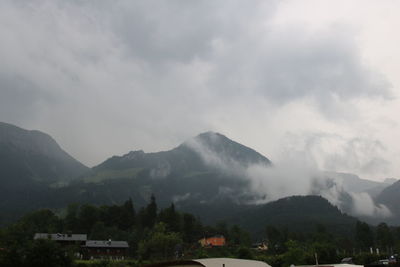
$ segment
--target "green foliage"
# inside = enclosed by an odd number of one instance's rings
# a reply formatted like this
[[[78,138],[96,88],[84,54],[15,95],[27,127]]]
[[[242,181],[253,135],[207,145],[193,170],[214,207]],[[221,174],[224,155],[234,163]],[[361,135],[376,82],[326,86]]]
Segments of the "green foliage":
[[[181,218],[180,213],[176,212],[174,204],[172,203],[169,208],[160,211],[159,216],[158,214],[159,221],[164,223],[165,224],[168,231],[176,232],[180,232],[181,230]]]
[[[67,253],[57,244],[53,241],[49,240],[37,240],[33,241],[30,241],[22,245],[20,244],[16,245],[16,244],[9,246],[6,250],[2,250],[0,255],[0,265],[5,267],[9,266],[34,267],[51,267],[55,266],[64,267],[72,266],[72,260],[71,256]]]
[[[245,246],[249,247],[251,244],[251,238],[248,232],[247,232],[243,230],[237,225],[233,225],[230,229],[228,234],[227,237],[229,237],[229,241],[230,245],[237,246]]]
[[[101,170],[103,171],[96,172],[89,176],[84,177],[83,180],[86,183],[100,183],[106,180],[114,179],[127,178],[135,177],[142,169],[143,168],[127,168],[129,169],[117,170]]]
[[[379,248],[388,248],[393,246],[394,244],[393,235],[390,229],[386,223],[381,223],[377,226],[376,231],[376,242]]]
[[[200,221],[195,218],[192,214],[184,213],[183,212],[182,219],[182,230],[183,240],[187,243],[191,243],[195,242],[202,236],[203,232],[203,227]]]
[[[306,264],[307,255],[307,251],[301,244],[296,241],[292,240],[290,240],[286,242],[285,246],[287,250],[283,255],[283,261],[284,265],[289,266],[292,264],[300,265],[301,264]]]
[[[175,256],[175,249],[177,245],[182,244],[182,239],[178,233],[172,232],[168,232],[165,224],[161,222],[156,225],[153,230],[150,234],[148,238],[140,242],[138,250],[138,253],[142,259],[173,259]]]
[[[92,229],[94,225],[99,219],[99,211],[97,207],[88,204],[84,204],[86,205],[81,206],[79,213],[79,222],[81,226],[81,230],[85,233],[89,233],[91,229]]]
[[[157,220],[157,210],[158,210],[156,202],[155,197],[154,195],[151,195],[150,203],[148,204],[146,208],[140,210],[139,217],[141,221],[141,224],[143,227],[152,228],[155,224]]]
[[[314,242],[312,245],[313,249],[318,256],[318,262],[327,264],[328,263],[333,263],[341,261],[336,252],[336,246],[332,242],[326,241],[321,241],[319,242]]]
[[[373,237],[373,233],[370,228],[368,224],[363,222],[357,221],[356,225],[355,234],[355,239],[357,243],[361,249],[368,249],[373,246],[373,242],[374,238]]]
[[[241,259],[253,259],[253,257],[254,257],[252,252],[250,248],[248,247],[242,246],[238,248],[236,252],[236,256]]]
[[[26,266],[37,267],[51,267],[58,266],[63,267],[72,266],[72,261],[71,257],[66,254],[64,250],[57,244],[53,241],[49,240],[34,240],[31,244],[27,251],[25,260]]]
[[[362,264],[369,263],[383,257],[364,252],[369,250],[369,246],[378,246],[383,253],[388,247],[396,249],[400,244],[400,227],[392,228],[383,223],[374,228],[363,222],[356,222],[353,229],[349,229],[354,235],[339,235],[324,224],[315,222],[309,226],[314,231],[293,231],[284,225],[266,225],[264,234],[260,235],[258,241],[265,240],[269,248],[266,252],[250,248],[251,240],[249,234],[237,225],[230,225],[222,220],[214,226],[204,225],[195,217],[188,213],[182,213],[176,210],[173,204],[166,208],[158,210],[155,197],[153,195],[148,204],[142,208],[136,213],[131,198],[120,205],[102,206],[72,204],[67,207],[65,218],[60,218],[49,210],[39,210],[26,215],[16,223],[6,228],[0,229],[0,248],[6,248],[0,250],[0,266],[46,266],[46,259],[54,266],[70,266],[72,252],[77,251],[79,247],[66,250],[49,240],[32,240],[34,233],[41,232],[67,232],[72,230],[76,233],[86,233],[91,240],[127,240],[130,246],[129,255],[141,261],[118,263],[104,261],[77,262],[75,266],[137,266],[145,262],[150,263],[154,261],[176,259],[176,251],[183,251],[187,258],[228,257],[263,260],[274,266],[288,266],[292,264],[315,264],[315,253],[320,264],[339,262],[341,258],[352,256],[356,262]],[[221,234],[225,236],[228,245],[223,247],[201,248],[197,242],[201,237]]]

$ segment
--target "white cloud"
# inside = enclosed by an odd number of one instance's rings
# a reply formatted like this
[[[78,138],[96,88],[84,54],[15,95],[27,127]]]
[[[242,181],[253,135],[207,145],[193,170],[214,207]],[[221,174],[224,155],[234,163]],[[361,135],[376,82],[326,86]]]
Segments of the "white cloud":
[[[271,165],[253,163],[248,165],[238,161],[233,158],[235,151],[226,151],[223,149],[216,150],[209,147],[209,144],[195,138],[186,143],[192,150],[199,154],[206,165],[216,168],[226,174],[233,179],[239,179],[245,182],[239,189],[234,186],[232,188],[226,186],[219,189],[219,195],[229,196],[235,201],[240,203],[247,202],[259,204],[267,203],[282,198],[295,195],[320,195],[343,211],[358,216],[390,217],[392,214],[388,208],[384,205],[376,204],[369,194],[365,192],[353,192],[344,189],[343,182],[344,177],[340,178],[328,175],[322,172],[318,168],[318,164],[313,157],[308,156],[304,153],[293,150],[290,155],[286,157],[281,161],[275,162]],[[212,142],[218,144],[224,143],[218,135],[210,134],[211,138],[216,138]]]

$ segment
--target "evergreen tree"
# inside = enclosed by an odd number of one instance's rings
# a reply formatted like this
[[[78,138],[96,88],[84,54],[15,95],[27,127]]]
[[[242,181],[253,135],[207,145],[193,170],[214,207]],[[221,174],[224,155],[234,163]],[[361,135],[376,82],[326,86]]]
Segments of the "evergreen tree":
[[[390,229],[386,223],[381,223],[377,226],[376,231],[376,238],[377,246],[383,250],[389,250],[393,245],[393,239],[392,234]]]
[[[99,211],[97,207],[90,205],[86,204],[81,207],[79,213],[79,221],[80,229],[79,229],[81,233],[90,233],[90,232],[92,228],[99,219]]]
[[[151,197],[150,202],[146,207],[144,210],[142,225],[144,227],[151,228],[149,229],[153,228],[157,220],[157,206],[155,197],[152,193]]]
[[[356,225],[355,234],[355,238],[357,243],[360,248],[366,250],[373,246],[373,234],[368,224],[363,222],[357,221]]]
[[[173,203],[171,203],[170,207],[162,210],[159,215],[159,221],[165,223],[167,230],[174,232],[180,232],[181,230],[181,218],[180,213],[176,212],[175,207]]]
[[[129,198],[129,200],[125,202],[121,208],[121,213],[119,218],[119,222],[118,224],[120,229],[125,230],[127,230],[131,228],[135,225],[136,219],[136,215],[134,207],[131,198]]]
[[[67,208],[67,214],[64,220],[64,230],[65,232],[69,231],[74,232],[78,232],[79,226],[78,214],[79,208],[79,204],[75,203],[71,203],[73,204],[69,204]]]

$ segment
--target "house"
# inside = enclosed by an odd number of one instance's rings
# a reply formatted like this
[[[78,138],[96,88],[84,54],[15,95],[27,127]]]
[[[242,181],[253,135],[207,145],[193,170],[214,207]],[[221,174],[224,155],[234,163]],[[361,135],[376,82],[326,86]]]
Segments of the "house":
[[[47,239],[55,241],[63,246],[77,246],[79,249],[75,256],[78,258],[93,259],[125,259],[128,253],[129,246],[126,241],[97,240],[87,240],[87,234],[70,234],[72,233],[64,234],[58,233],[54,234],[48,233],[36,233],[34,236],[34,240],[41,239]]]
[[[82,251],[85,259],[106,259],[121,260],[125,259],[128,253],[129,246],[126,241],[115,241],[107,240],[109,241],[99,240],[88,240],[82,247]]]
[[[260,261],[225,258],[209,258],[207,259],[197,259],[191,260],[175,261],[165,262],[154,264],[144,266],[147,267],[174,267],[178,266],[187,267],[241,267],[247,266],[245,267],[272,267],[265,263]]]
[[[226,241],[225,237],[221,235],[216,235],[218,236],[214,236],[206,238],[205,237],[201,239],[198,241],[201,245],[203,247],[221,247],[226,245]]]
[[[253,249],[261,251],[267,251],[268,249],[268,245],[264,242],[260,242],[258,243],[253,243],[252,246]]]
[[[66,233],[68,234],[57,233],[53,234],[49,233],[36,233],[34,236],[34,240],[41,239],[47,239],[55,241],[60,244],[64,246],[68,246],[79,245],[79,246],[84,245],[87,240],[87,235],[85,234],[76,234]]]

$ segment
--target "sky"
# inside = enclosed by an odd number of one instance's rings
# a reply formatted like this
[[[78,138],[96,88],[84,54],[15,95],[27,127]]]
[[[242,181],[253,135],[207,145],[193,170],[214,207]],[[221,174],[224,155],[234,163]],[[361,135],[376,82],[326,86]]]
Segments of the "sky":
[[[0,120],[28,129],[36,129],[50,134],[70,154],[88,166],[97,165],[109,157],[141,149],[147,152],[167,150],[202,132],[215,131],[256,150],[275,163],[290,158],[301,158],[303,162],[310,162],[322,170],[354,173],[365,179],[380,180],[389,177],[400,177],[400,118],[400,77],[397,65],[400,60],[399,10],[400,1],[337,0],[223,1],[171,0],[167,1],[97,0],[34,0],[0,0]]]

